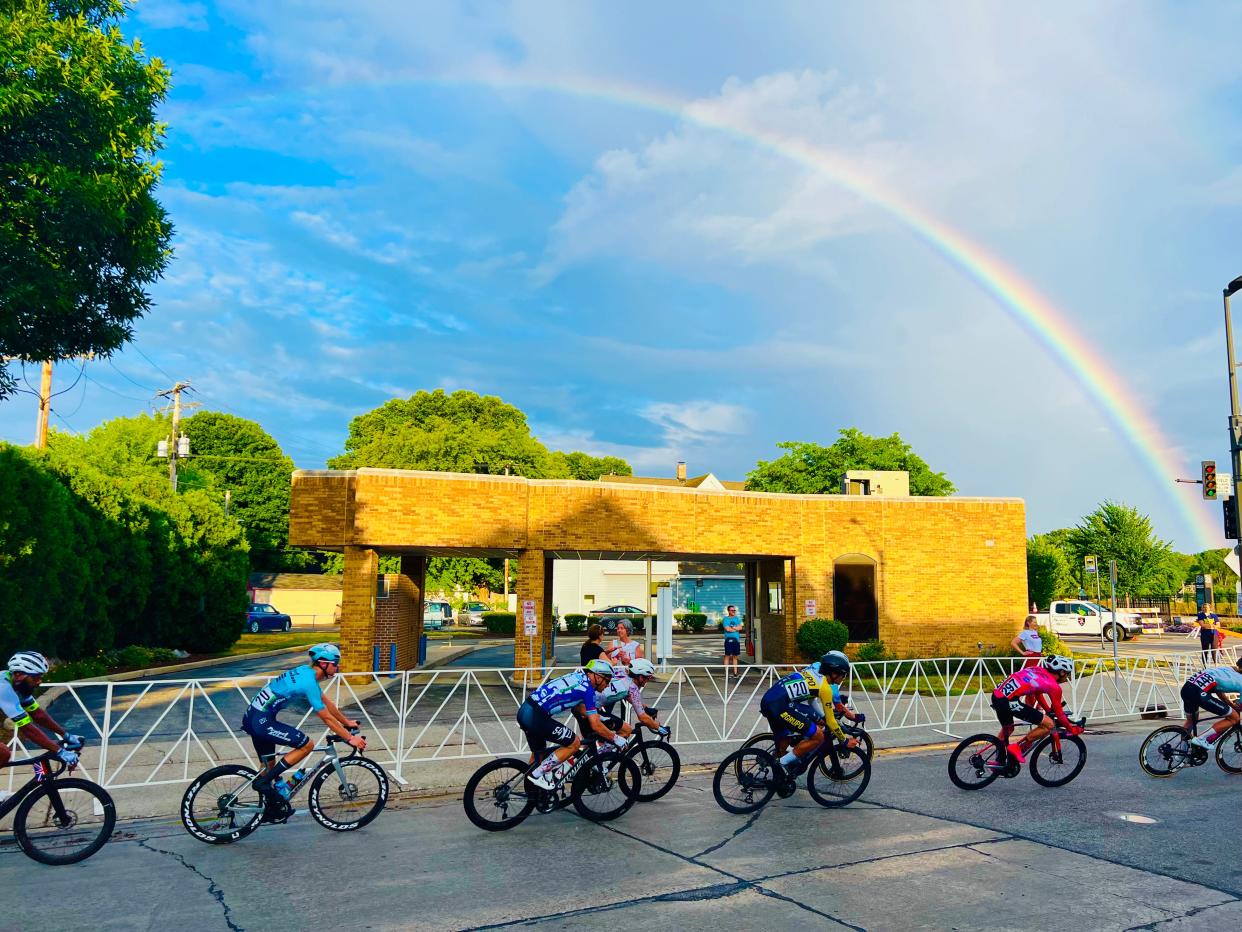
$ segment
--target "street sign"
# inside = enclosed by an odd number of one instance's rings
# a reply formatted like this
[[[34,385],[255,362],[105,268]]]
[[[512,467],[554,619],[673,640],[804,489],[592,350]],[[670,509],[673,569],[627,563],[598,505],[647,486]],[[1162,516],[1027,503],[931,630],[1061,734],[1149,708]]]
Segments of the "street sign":
[[[1217,491],[1218,497],[1223,499],[1233,496],[1234,492],[1233,476],[1229,473],[1219,473],[1216,478],[1217,484]]]
[[[1238,576],[1242,576],[1242,567],[1240,563],[1239,557],[1236,551],[1230,551],[1224,558],[1223,562]]]
[[[805,616],[808,618],[813,618],[817,617],[817,601],[814,599],[805,599]]]
[[[522,600],[522,610],[525,635],[531,637],[537,636],[538,631],[538,626],[536,614],[535,600],[531,599]]]
[[[1085,572],[1088,574],[1097,574],[1097,558],[1093,555],[1088,555],[1084,557],[1084,562]]]

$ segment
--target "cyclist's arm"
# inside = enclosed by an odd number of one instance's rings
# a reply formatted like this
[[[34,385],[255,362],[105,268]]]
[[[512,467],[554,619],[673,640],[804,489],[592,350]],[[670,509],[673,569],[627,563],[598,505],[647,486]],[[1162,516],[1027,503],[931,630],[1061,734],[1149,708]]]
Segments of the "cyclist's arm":
[[[1055,717],[1058,722],[1066,728],[1074,727],[1065,715],[1062,703],[1062,691],[1059,685],[1049,687],[1047,694],[1041,693],[1040,697],[1045,707],[1045,711]]]
[[[615,743],[616,734],[606,726],[595,708],[587,709],[585,703],[580,703],[574,707],[574,715],[581,721],[586,721],[594,732],[604,740]]]
[[[338,706],[324,693],[322,698],[326,711],[335,717],[336,721],[347,729],[350,728],[358,727],[357,721],[350,719],[342,713]]]
[[[25,743],[35,745],[47,751],[58,751],[61,747],[48,732],[63,736],[64,730],[45,711],[40,708],[34,698],[31,697],[23,701],[14,701],[11,709],[7,702],[0,714],[0,721],[4,716],[10,719],[18,735]]]
[[[50,732],[58,736],[63,737],[68,731],[52,718],[48,712],[40,707],[36,706],[28,711],[33,720],[42,730]]]
[[[825,677],[819,687],[819,699],[823,708],[825,723],[830,732],[839,740],[848,740],[847,736],[841,727],[834,713],[834,698],[831,684]]]

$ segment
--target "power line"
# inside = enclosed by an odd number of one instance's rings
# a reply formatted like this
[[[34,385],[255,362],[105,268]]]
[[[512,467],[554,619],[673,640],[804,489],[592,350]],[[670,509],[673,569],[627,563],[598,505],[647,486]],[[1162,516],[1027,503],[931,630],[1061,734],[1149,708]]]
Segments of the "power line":
[[[87,392],[87,385],[83,382],[83,389],[77,405],[72,412],[67,417],[74,417],[82,407],[84,403]]]
[[[133,347],[138,354],[167,379],[174,382],[178,381],[172,377],[155,363],[134,343]]]
[[[109,386],[90,377],[86,376],[87,381],[108,392],[124,399],[137,402],[144,405],[151,405],[151,399],[141,399],[118,392]]]
[[[83,359],[78,375],[74,382],[68,388],[63,390],[60,392],[53,393],[50,397],[56,397],[62,394],[65,394],[72,390],[81,380],[83,378],[86,360]]]
[[[116,366],[114,361],[109,357],[108,362],[115,372],[135,386],[154,396],[155,392],[147,387],[139,383],[125,373]]]

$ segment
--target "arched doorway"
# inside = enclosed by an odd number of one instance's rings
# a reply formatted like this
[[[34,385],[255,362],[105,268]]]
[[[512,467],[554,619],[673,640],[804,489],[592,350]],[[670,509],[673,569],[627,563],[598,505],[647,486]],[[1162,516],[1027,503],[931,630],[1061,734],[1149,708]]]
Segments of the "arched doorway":
[[[878,604],[876,593],[876,561],[862,554],[847,554],[834,561],[833,594],[835,619],[847,624],[850,642],[865,642],[879,637]]]

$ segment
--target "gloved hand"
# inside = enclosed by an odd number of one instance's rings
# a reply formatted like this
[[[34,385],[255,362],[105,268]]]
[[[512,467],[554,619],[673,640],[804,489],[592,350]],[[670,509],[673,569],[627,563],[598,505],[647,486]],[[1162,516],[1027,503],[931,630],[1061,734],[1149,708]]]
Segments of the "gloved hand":
[[[1084,732],[1084,728],[1080,726],[1076,725],[1071,725],[1069,731],[1070,735],[1078,736]]]
[[[77,752],[66,748],[62,748],[57,751],[55,756],[64,763],[71,769],[77,766],[79,760],[79,756]]]
[[[863,713],[857,713],[854,720],[857,725],[861,726],[865,723],[866,719],[866,715]]]
[[[613,734],[612,743],[619,748],[624,748],[627,744],[627,740],[619,734]]]
[[[71,749],[78,750],[84,746],[85,740],[82,736],[74,734],[66,733],[62,739],[63,744]]]
[[[657,734],[661,737],[667,737],[671,734],[671,730],[666,726],[660,726],[657,730]]]

